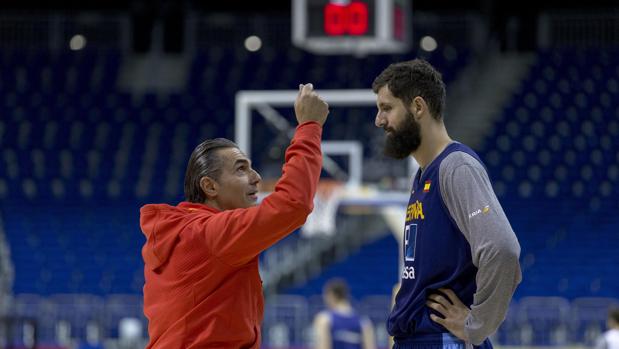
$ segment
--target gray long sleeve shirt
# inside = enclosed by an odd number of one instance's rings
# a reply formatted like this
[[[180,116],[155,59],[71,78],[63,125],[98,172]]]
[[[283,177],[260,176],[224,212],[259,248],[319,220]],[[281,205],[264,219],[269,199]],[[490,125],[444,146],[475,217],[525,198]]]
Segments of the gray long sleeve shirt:
[[[500,204],[493,190],[486,171],[482,164],[467,153],[456,151],[446,156],[439,168],[440,192],[445,206],[470,245],[472,262],[478,269],[476,277],[476,289],[473,302],[470,306],[471,310],[465,322],[465,331],[471,343],[476,345],[495,332],[505,318],[510,301],[516,288],[522,277],[519,261],[520,247],[518,241]]]

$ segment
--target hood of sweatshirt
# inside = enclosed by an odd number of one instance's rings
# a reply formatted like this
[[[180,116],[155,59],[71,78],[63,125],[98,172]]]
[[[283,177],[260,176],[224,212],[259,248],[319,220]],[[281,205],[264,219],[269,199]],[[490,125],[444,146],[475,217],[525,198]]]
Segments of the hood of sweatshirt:
[[[183,202],[176,206],[172,206],[165,204],[150,204],[143,206],[140,210],[140,227],[147,240],[142,249],[142,256],[147,267],[152,270],[157,269],[168,261],[173,250],[180,238],[180,235],[183,230],[196,214],[212,214],[220,211],[207,205],[187,202]]]

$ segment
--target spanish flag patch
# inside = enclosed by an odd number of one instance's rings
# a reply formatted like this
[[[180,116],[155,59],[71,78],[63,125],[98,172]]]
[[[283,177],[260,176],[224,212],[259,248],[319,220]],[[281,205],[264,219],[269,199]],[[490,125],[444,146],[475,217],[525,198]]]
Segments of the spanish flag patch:
[[[423,191],[426,192],[426,193],[430,191],[431,183],[431,181],[429,180],[427,180],[424,185]]]

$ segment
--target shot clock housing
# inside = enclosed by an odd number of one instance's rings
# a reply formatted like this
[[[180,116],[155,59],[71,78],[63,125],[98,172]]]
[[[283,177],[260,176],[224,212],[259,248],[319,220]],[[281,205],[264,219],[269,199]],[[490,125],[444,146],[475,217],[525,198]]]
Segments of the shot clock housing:
[[[411,36],[411,0],[292,0],[292,40],[295,45],[311,52],[325,54],[337,54],[400,53],[408,50]]]

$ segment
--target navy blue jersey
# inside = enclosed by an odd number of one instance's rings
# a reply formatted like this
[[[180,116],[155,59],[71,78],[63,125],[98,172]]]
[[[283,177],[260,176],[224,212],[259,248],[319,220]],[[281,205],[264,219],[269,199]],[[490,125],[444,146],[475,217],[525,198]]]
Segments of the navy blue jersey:
[[[354,313],[344,314],[332,311],[329,311],[331,335],[332,349],[362,349],[362,321],[360,317]]]
[[[415,334],[446,333],[446,329],[429,318],[432,311],[425,305],[428,295],[443,287],[452,289],[465,305],[471,305],[476,288],[475,276],[478,270],[472,262],[470,245],[450,214],[441,195],[439,173],[441,162],[452,152],[465,152],[481,163],[479,157],[468,147],[460,143],[450,143],[443,152],[424,169],[417,172],[412,185],[412,189],[406,213],[403,244],[404,263],[401,280],[401,287],[396,297],[395,304],[387,322],[388,332],[397,339],[413,338]]]

